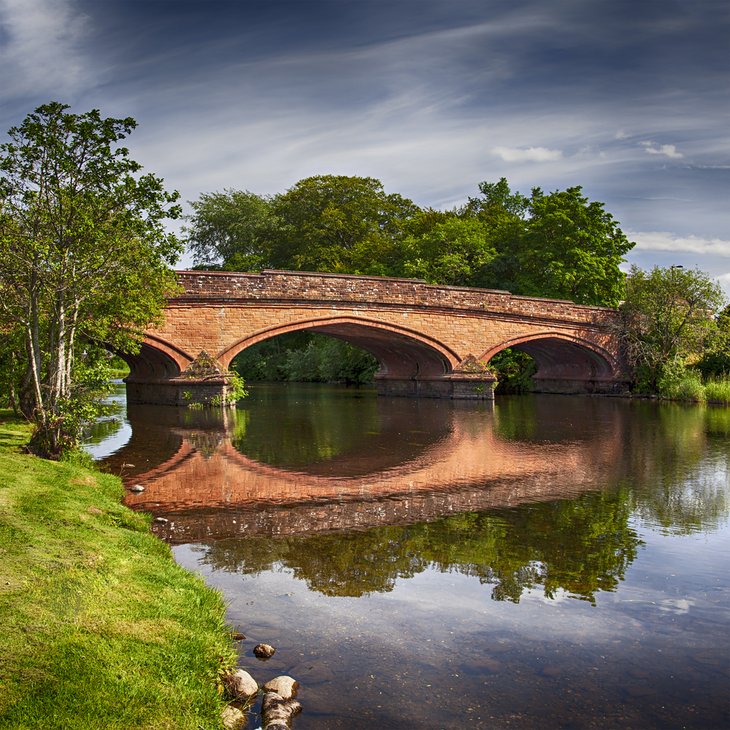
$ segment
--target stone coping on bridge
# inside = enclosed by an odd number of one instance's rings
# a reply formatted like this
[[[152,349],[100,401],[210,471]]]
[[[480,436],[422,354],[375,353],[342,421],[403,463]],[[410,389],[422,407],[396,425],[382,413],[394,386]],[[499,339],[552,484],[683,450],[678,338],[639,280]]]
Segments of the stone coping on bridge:
[[[203,301],[248,302],[264,301],[295,302],[320,300],[332,304],[344,303],[373,304],[377,306],[404,306],[433,309],[468,310],[484,313],[499,312],[514,316],[526,316],[606,326],[616,317],[616,310],[608,307],[577,304],[571,301],[518,295],[502,290],[428,284],[424,280],[375,276],[275,270],[265,270],[260,273],[182,270],[175,272],[184,291],[171,299],[171,303]]]

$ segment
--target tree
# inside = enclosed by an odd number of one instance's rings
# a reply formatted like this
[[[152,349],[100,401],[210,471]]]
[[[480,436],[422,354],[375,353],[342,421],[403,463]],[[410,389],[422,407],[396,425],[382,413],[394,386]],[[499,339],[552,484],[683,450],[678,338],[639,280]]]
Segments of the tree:
[[[624,256],[633,246],[601,203],[589,201],[582,193],[582,188],[578,186],[544,195],[538,187],[532,191],[529,207],[530,215],[527,224],[521,252],[518,258],[520,269],[518,280],[524,293],[542,296],[565,298],[583,304],[616,306],[623,297],[624,276],[619,267],[624,260]]]
[[[163,220],[178,217],[177,194],[164,191],[162,180],[153,174],[137,174],[142,168],[119,143],[137,126],[133,119],[102,118],[97,109],[83,114],[67,113],[68,106],[54,101],[38,108],[7,134],[11,140],[0,145],[0,325],[23,340],[22,375],[17,383],[21,411],[35,424],[29,447],[39,455],[54,458],[76,445],[88,398],[89,383],[95,380],[89,357],[96,342],[123,352],[134,352],[142,329],[158,317],[176,282],[170,268],[181,248],[175,236],[164,231]]]
[[[496,251],[490,243],[483,223],[476,217],[461,217],[457,213],[427,210],[418,213],[409,224],[409,233],[402,242],[402,253],[403,261],[400,272],[403,276],[422,278],[431,283],[462,286],[475,285],[484,278],[486,269],[496,256]]]
[[[184,228],[189,246],[198,265],[221,267],[227,270],[258,271],[272,266],[272,251],[277,223],[270,198],[245,191],[229,190],[203,194],[198,201],[190,201],[194,213],[186,218],[190,224]]]
[[[300,270],[360,274],[390,274],[405,223],[419,210],[411,201],[397,194],[385,194],[381,181],[371,178],[325,175],[303,179],[285,193],[274,198],[273,206],[281,224],[274,260],[278,267]]]
[[[716,327],[708,339],[702,357],[696,366],[705,377],[730,376],[730,305],[727,305],[716,317]]]
[[[259,270],[268,268],[360,274],[393,274],[400,254],[398,248],[405,224],[419,210],[412,202],[396,194],[385,194],[381,181],[371,178],[325,175],[302,179],[286,192],[269,198],[244,191],[227,190],[222,193],[203,194],[193,205],[194,214],[188,217],[187,242],[198,264],[206,265],[216,263],[228,270]]]
[[[601,203],[588,201],[579,186],[546,194],[539,188],[534,188],[529,198],[511,191],[503,177],[498,183],[480,183],[481,198],[471,198],[462,214],[477,217],[485,224],[488,237],[497,253],[486,276],[478,285],[507,289],[517,294],[568,299],[583,304],[616,306],[622,297],[624,276],[619,267],[625,255],[633,246]]]
[[[701,270],[676,267],[663,268],[655,267],[648,272],[634,266],[627,277],[626,298],[621,308],[623,319],[623,337],[630,363],[634,368],[640,385],[654,391],[665,367],[670,363],[699,357],[706,343],[716,330],[718,324],[713,315],[723,306],[725,299],[720,286]]]

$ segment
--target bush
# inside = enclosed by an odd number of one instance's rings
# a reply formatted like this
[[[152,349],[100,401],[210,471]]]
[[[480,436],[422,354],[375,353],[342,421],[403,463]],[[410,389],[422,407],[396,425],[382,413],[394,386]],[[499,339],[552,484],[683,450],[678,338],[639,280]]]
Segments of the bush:
[[[705,393],[707,401],[723,403],[730,405],[730,376],[726,376],[719,378],[713,378],[708,380],[705,385]]]
[[[705,402],[705,389],[699,372],[687,367],[681,359],[675,359],[663,364],[657,383],[658,392],[661,396],[668,399],[697,402]]]

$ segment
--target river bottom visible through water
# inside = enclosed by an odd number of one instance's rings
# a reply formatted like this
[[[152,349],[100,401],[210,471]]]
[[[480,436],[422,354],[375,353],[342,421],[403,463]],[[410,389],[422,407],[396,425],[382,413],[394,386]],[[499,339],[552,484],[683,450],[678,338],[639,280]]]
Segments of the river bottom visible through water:
[[[99,423],[88,449],[108,468],[145,491],[128,494],[127,504],[166,519],[154,529],[173,545],[176,559],[225,594],[230,625],[247,636],[240,644],[240,662],[261,684],[282,673],[298,679],[303,713],[294,719],[294,730],[341,728],[729,728],[730,720],[730,409],[587,397],[545,396],[498,397],[494,404],[379,398],[367,391],[315,386],[259,386],[232,412],[130,406],[118,425]],[[260,641],[277,647],[271,660],[256,660],[251,650]],[[255,711],[248,728],[261,726]]]

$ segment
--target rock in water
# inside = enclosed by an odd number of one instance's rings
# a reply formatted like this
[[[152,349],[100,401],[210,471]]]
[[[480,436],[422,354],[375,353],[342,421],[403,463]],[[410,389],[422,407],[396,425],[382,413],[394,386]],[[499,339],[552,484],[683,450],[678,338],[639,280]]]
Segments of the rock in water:
[[[299,686],[299,683],[291,677],[286,675],[281,675],[267,682],[263,687],[264,692],[273,692],[279,695],[285,700],[292,699],[296,697]]]
[[[222,680],[228,696],[233,700],[238,701],[246,701],[257,694],[259,689],[258,685],[254,678],[246,671],[242,669],[239,669],[223,676]]]
[[[276,652],[275,648],[270,645],[261,643],[257,645],[253,648],[253,652],[256,657],[262,659],[267,659],[271,657]]]
[[[226,706],[221,713],[221,719],[226,730],[242,730],[247,720],[246,716],[242,711],[235,707],[231,706]]]
[[[265,692],[262,704],[262,730],[288,730],[291,726],[291,719],[302,710],[301,704],[296,700],[292,699],[286,700],[278,694],[274,692]]]

